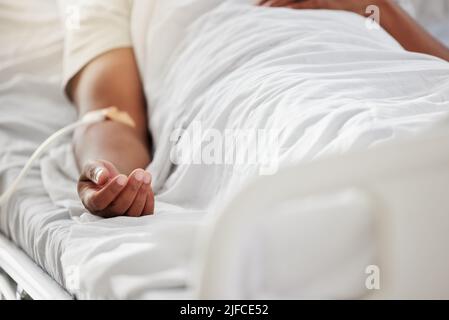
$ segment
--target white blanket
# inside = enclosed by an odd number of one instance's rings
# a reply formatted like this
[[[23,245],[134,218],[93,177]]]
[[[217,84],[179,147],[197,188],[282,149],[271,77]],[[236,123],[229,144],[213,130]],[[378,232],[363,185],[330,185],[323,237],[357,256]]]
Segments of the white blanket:
[[[245,179],[261,170],[258,166],[238,166],[239,173],[234,175],[235,166],[179,166],[173,174],[171,169],[170,148],[173,154],[192,149],[189,138],[195,135],[196,125],[201,124],[204,136],[203,148],[197,146],[192,157],[198,160],[209,138],[205,132],[212,129],[223,130],[262,129],[268,132],[280,132],[279,141],[269,151],[278,155],[279,165],[308,160],[334,152],[343,152],[360,147],[364,148],[419,130],[441,117],[447,108],[448,65],[437,58],[406,52],[383,30],[371,30],[365,27],[365,20],[353,13],[329,11],[299,11],[258,8],[236,1],[230,1],[209,14],[201,17],[192,27],[173,20],[164,21],[159,28],[152,28],[140,42],[152,44],[140,60],[144,76],[156,146],[155,158],[151,170],[156,179],[154,187],[169,203],[195,199],[196,205],[189,201],[189,206],[196,208],[207,208],[215,196],[228,192],[231,185],[237,188]],[[154,34],[165,29],[174,30],[177,37],[167,40],[168,34],[158,41],[154,39]],[[172,134],[180,127],[184,134],[178,142]],[[169,46],[174,42],[180,46]],[[160,52],[153,48],[162,48]]]

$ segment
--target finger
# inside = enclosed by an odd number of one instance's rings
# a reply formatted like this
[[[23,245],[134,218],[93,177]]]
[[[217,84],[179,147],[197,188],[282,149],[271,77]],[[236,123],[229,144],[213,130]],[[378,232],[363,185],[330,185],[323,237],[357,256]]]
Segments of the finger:
[[[147,195],[146,203],[144,208],[143,211],[142,216],[149,216],[154,214],[155,205],[154,202],[154,194],[152,190],[150,188],[150,192]]]
[[[99,186],[101,186],[107,183],[110,177],[110,173],[109,171],[104,164],[100,161],[91,161],[84,166],[80,179],[80,181],[90,181]]]
[[[149,192],[147,193],[145,206],[143,210],[142,215],[143,216],[153,215],[154,213],[154,195],[153,191],[151,187],[151,181],[152,179],[151,174],[148,173],[150,178],[149,188]]]
[[[149,173],[145,173],[144,181],[138,192],[136,197],[133,202],[131,206],[128,210],[126,214],[127,216],[134,217],[139,217],[142,215],[146,202],[148,193],[150,192],[150,185],[151,179]]]
[[[123,175],[119,175],[112,180],[100,190],[95,190],[94,188],[90,187],[85,188],[81,195],[82,199],[85,199],[84,203],[87,208],[95,213],[95,212],[99,212],[104,210],[119,196],[126,186],[128,181],[127,177]]]
[[[99,160],[100,162],[104,164],[105,167],[109,172],[111,176],[111,178],[114,178],[120,174],[120,173],[116,167],[110,162],[105,160]]]
[[[123,215],[129,210],[141,187],[145,176],[144,170],[138,169],[132,173],[128,179],[128,182],[126,186],[120,194],[111,204],[107,210],[116,216],[119,215]]]

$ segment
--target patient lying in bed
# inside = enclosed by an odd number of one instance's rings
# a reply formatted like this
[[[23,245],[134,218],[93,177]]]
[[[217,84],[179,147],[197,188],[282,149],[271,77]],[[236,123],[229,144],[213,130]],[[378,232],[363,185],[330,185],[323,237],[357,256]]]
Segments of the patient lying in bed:
[[[129,113],[138,126],[134,130],[118,123],[106,122],[78,131],[74,137],[74,147],[81,174],[78,186],[78,193],[84,205],[91,213],[103,217],[129,216],[136,217],[154,214],[154,195],[152,187],[152,176],[145,169],[152,162],[153,148],[157,149],[161,144],[158,140],[161,133],[153,131],[150,138],[148,124],[155,116],[151,111],[151,104],[147,109],[147,104],[158,99],[150,99],[144,94],[145,90],[157,90],[146,83],[142,75],[143,65],[138,63],[132,47],[139,44],[133,43],[130,18],[135,2],[124,0],[112,1],[98,0],[90,3],[84,12],[88,12],[83,19],[80,30],[68,31],[65,82],[67,92],[82,115],[94,109],[116,106]],[[371,6],[375,4],[381,13],[380,25],[407,50],[436,56],[449,61],[449,50],[432,37],[425,31],[393,1],[383,0],[369,0],[365,1],[351,0],[306,0],[302,1],[284,0],[264,0],[258,4],[267,7],[282,7],[296,10],[311,9],[326,9],[351,12],[364,16],[371,16],[376,8]],[[338,43],[328,43],[328,50],[338,50]],[[170,11],[169,2],[160,1],[166,6],[165,10]],[[277,10],[272,8],[259,8],[259,10]],[[159,50],[156,46],[148,50]],[[97,10],[105,7],[111,10]],[[193,181],[191,188],[197,187]],[[239,4],[248,2],[242,0]]]

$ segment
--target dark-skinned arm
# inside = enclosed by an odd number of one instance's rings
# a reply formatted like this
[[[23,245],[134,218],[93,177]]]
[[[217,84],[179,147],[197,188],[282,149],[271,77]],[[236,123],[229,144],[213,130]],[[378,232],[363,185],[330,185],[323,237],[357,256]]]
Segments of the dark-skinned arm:
[[[94,214],[104,217],[113,217],[122,215],[137,216],[152,214],[154,209],[154,196],[151,189],[151,175],[143,169],[147,167],[151,160],[150,153],[150,140],[148,132],[145,99],[134,54],[132,48],[124,48],[110,51],[96,58],[84,67],[69,84],[67,92],[77,107],[81,116],[90,111],[115,106],[129,114],[136,123],[136,128],[131,128],[116,122],[103,122],[78,130],[74,136],[74,147],[77,161],[82,173],[78,185],[79,196],[88,210]]]

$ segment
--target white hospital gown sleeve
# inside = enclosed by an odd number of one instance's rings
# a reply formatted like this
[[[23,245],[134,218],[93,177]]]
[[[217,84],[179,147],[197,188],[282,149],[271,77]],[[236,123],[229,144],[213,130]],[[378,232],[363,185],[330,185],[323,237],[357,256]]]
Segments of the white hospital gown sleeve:
[[[65,89],[70,80],[84,67],[91,61],[100,55],[114,49],[132,47],[131,34],[131,13],[133,0],[60,0],[60,4],[65,20],[65,33],[63,79],[63,85]]]

